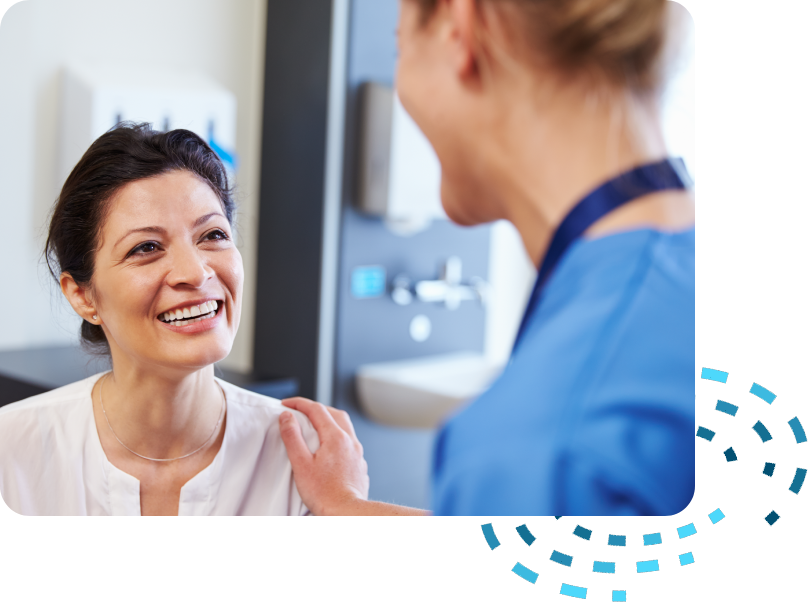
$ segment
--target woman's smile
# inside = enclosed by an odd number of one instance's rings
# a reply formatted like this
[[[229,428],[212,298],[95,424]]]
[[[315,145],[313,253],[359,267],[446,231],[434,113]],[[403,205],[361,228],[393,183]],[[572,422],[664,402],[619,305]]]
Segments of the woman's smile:
[[[189,323],[195,321],[199,318],[212,317],[216,312],[219,307],[220,302],[216,300],[190,303],[167,311],[159,315],[157,318],[166,323],[175,322],[179,323],[182,322]]]
[[[157,317],[162,326],[174,332],[185,334],[194,334],[207,331],[216,328],[225,315],[225,306],[223,301],[213,300],[197,304],[186,304],[176,309],[162,313]]]

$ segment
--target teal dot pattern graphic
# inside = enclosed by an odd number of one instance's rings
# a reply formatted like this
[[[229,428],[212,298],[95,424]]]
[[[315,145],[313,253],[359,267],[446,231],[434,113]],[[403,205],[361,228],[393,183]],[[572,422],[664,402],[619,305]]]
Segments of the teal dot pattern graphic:
[[[699,537],[711,536],[722,539],[721,529],[731,522],[737,525],[742,517],[738,514],[728,516],[721,505],[700,509],[692,502],[690,508],[674,517],[601,517],[595,518],[555,516],[548,525],[549,516],[532,519],[533,528],[525,521],[515,527],[486,522],[481,525],[484,543],[494,555],[504,547],[500,539],[505,534],[518,559],[511,569],[511,577],[535,586],[541,583],[542,575],[549,572],[552,579],[558,579],[558,569],[568,570],[568,577],[556,581],[553,587],[560,599],[628,601],[647,599],[647,587],[633,596],[630,584],[666,572],[668,576],[691,582],[695,586],[705,576],[699,571],[709,571],[709,559],[699,555]],[[804,451],[808,448],[793,448],[808,442],[802,422],[797,415],[781,424],[758,418],[750,428],[764,460],[754,457],[747,451],[742,455],[731,443],[735,434],[726,422],[714,420],[720,415],[737,423],[742,416],[756,418],[756,404],[773,408],[778,396],[760,383],[753,383],[748,392],[751,397],[740,404],[722,399],[711,400],[712,412],[701,414],[695,430],[700,454],[721,453],[727,466],[742,462],[760,462],[760,477],[767,481],[773,478],[778,462],[765,456],[773,441],[783,441],[792,450]],[[802,491],[808,471],[804,466],[789,466],[790,484],[786,492],[798,496]],[[774,507],[757,514],[757,519],[772,529],[787,517]],[[724,384],[728,382],[729,372],[703,367],[700,380]],[[619,586],[609,589],[603,587],[601,579],[595,587],[593,577],[613,577],[623,576]],[[559,527],[568,522],[567,529],[553,530],[554,540],[547,537],[553,522]],[[639,525],[654,525],[647,532],[637,533]],[[597,529],[592,523],[615,525],[610,529]],[[676,545],[674,557],[667,550]],[[626,554],[632,552],[635,557],[627,561]],[[805,458],[796,452],[788,457]],[[786,427],[791,439],[785,441]],[[660,588],[659,599],[663,599],[664,590]],[[630,525],[633,536],[625,532]],[[559,540],[558,534],[568,534]],[[531,553],[538,549],[539,557]]]

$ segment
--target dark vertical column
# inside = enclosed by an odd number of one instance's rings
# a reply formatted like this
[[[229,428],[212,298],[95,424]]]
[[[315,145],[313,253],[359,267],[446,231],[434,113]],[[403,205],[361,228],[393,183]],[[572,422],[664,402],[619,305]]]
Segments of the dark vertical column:
[[[269,0],[267,4],[266,56],[263,117],[254,358],[254,375],[259,378],[294,377],[299,381],[299,394],[311,397],[315,394],[316,380],[322,244],[332,4],[332,0]]]

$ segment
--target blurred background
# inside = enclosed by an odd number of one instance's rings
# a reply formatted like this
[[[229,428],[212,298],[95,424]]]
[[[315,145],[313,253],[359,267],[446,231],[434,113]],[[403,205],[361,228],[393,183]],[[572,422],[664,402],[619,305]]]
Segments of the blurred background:
[[[430,457],[435,429],[445,417],[486,389],[506,362],[535,275],[515,231],[506,222],[474,228],[459,228],[445,218],[438,199],[439,165],[426,140],[398,103],[394,89],[398,0],[69,0],[28,0],[12,6],[0,24],[0,190],[5,271],[10,290],[0,298],[0,406],[78,380],[106,367],[104,360],[84,355],[77,347],[79,321],[49,278],[41,257],[49,211],[67,174],[92,141],[121,120],[150,121],[156,129],[188,128],[202,135],[222,158],[236,183],[239,206],[237,233],[246,273],[241,326],[231,355],[216,369],[220,377],[275,398],[299,394],[348,410],[365,449],[373,499],[426,508]],[[682,156],[695,177],[694,34],[691,21],[677,30],[664,102],[664,128],[672,154]]]

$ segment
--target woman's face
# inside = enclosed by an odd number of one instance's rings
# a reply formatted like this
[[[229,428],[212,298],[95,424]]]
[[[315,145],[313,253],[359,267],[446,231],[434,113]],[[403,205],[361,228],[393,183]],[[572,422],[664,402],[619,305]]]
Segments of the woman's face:
[[[129,183],[114,196],[101,231],[90,295],[110,345],[115,363],[126,357],[134,363],[193,370],[209,365],[226,357],[230,351],[239,324],[243,278],[242,258],[233,241],[231,228],[216,194],[205,182],[188,171],[178,170],[155,177]]]

